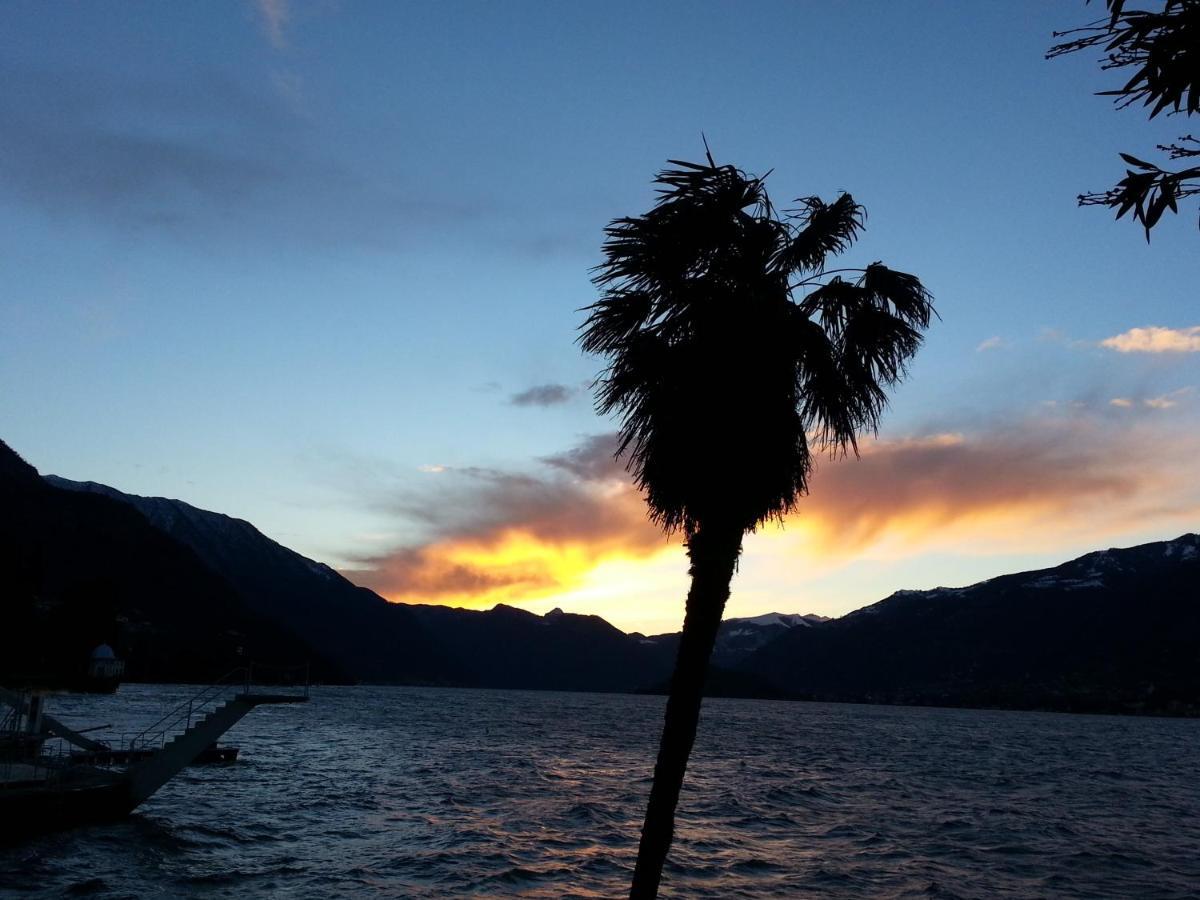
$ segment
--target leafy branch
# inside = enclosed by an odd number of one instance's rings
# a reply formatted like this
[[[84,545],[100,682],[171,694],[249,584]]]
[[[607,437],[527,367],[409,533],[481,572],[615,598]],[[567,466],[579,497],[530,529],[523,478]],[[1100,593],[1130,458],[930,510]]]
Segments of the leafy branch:
[[[1053,35],[1062,40],[1049,49],[1047,59],[1095,48],[1101,50],[1101,70],[1132,69],[1132,74],[1121,88],[1096,92],[1102,96],[1111,96],[1117,109],[1124,109],[1138,103],[1149,110],[1148,119],[1153,119],[1161,113],[1191,115],[1200,113],[1200,0],[1166,0],[1161,11],[1126,9],[1127,0],[1105,0],[1109,15],[1083,26]],[[1169,168],[1123,153],[1119,154],[1128,165],[1126,176],[1108,191],[1079,194],[1080,206],[1101,205],[1114,209],[1118,220],[1130,212],[1143,225],[1148,242],[1151,230],[1167,209],[1177,214],[1179,200],[1200,194],[1200,165],[1179,169]],[[1179,138],[1179,143],[1157,146],[1169,161],[1200,158],[1200,142],[1190,135]]]

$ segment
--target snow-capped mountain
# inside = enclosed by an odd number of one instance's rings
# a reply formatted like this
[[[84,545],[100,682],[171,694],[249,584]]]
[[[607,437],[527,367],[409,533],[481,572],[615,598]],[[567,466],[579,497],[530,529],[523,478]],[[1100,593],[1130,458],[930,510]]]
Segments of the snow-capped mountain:
[[[815,614],[794,614],[768,613],[752,617],[730,618],[722,622],[713,651],[712,664],[724,668],[735,668],[749,655],[794,628],[809,628],[828,619]]]
[[[813,628],[791,628],[742,662],[742,669],[764,678],[790,695],[834,700],[1113,711],[1200,712],[1200,535],[1186,534],[1173,540],[1093,552],[1050,569],[1001,576],[966,587],[899,591],[873,605]]]
[[[730,618],[725,620],[727,624],[737,623],[743,625],[748,625],[765,627],[770,626],[782,626],[786,628],[798,626],[810,627],[815,623],[829,620],[829,617],[822,616],[815,614],[786,614],[774,612],[751,617],[744,617]]]
[[[0,492],[9,492],[0,514],[11,547],[35,546],[32,558],[17,558],[8,575],[26,606],[80,608],[65,620],[104,612],[92,583],[85,591],[70,578],[107,579],[134,660],[153,660],[161,677],[190,672],[221,652],[236,653],[243,644],[262,647],[281,659],[296,658],[308,646],[350,676],[368,681],[578,690],[634,690],[666,685],[680,635],[624,634],[601,619],[555,611],[542,616],[503,606],[487,612],[394,604],[350,583],[335,571],[272,541],[247,522],[168,499],[130,496],[99,484],[45,478],[0,443]],[[831,621],[812,614],[769,613],[725,620],[718,635],[709,690],[733,695],[949,705],[1200,714],[1200,536],[1188,533],[1174,540],[1092,552],[1053,568],[996,577],[970,586],[897,591],[878,603]],[[189,666],[162,667],[194,650]]]

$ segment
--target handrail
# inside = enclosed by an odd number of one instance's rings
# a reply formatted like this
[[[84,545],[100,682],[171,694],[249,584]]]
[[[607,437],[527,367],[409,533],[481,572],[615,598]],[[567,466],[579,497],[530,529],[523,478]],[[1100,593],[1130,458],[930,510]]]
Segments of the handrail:
[[[165,740],[168,732],[182,723],[185,730],[191,727],[193,715],[215,700],[219,694],[241,681],[240,688],[245,695],[250,695],[255,683],[255,671],[296,676],[296,682],[303,672],[303,697],[309,697],[310,671],[308,663],[302,665],[280,666],[258,663],[252,663],[232,670],[213,683],[178,705],[128,740],[124,745],[129,749],[145,748],[150,744]]]
[[[248,683],[249,671],[248,667],[239,667],[232,670],[212,684],[180,704],[130,739],[128,746],[132,750],[139,745],[144,746],[150,742],[149,738],[165,738],[166,733],[175,725],[186,717],[188,728],[197,703],[202,705],[215,698],[216,694],[234,684],[236,676],[245,675]]]

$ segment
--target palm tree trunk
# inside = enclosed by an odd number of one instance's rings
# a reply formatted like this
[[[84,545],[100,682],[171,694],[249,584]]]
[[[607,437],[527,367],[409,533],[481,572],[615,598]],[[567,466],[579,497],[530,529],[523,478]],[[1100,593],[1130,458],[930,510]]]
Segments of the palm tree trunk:
[[[673,837],[675,812],[688,760],[696,734],[707,668],[740,552],[743,532],[740,528],[717,528],[704,525],[688,540],[691,582],[686,607],[686,614],[666,708],[665,721],[630,894],[631,900],[653,900],[657,895],[663,865]]]

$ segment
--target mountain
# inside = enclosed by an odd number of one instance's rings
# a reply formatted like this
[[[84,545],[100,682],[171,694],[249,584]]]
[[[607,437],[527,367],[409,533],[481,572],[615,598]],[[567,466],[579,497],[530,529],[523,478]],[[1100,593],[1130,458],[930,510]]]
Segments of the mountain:
[[[152,527],[189,548],[213,571],[228,581],[254,613],[289,628],[356,680],[372,682],[570,690],[629,691],[666,677],[673,660],[673,646],[661,646],[622,632],[598,617],[567,614],[557,610],[543,617],[504,605],[485,611],[391,603],[367,589],[355,586],[328,566],[305,557],[269,539],[248,522],[171,499],[126,494],[106,485],[47,476],[46,481],[56,488],[107,498],[137,510]]]
[[[711,659],[711,666],[730,671],[736,670],[745,659],[755,651],[776,639],[794,627],[811,627],[815,624],[828,621],[827,617],[811,614],[796,614],[766,613],[758,616],[726,619],[720,624]],[[644,640],[667,650],[673,658],[679,639],[679,632],[652,636]],[[738,684],[748,684],[747,679],[741,679]]]
[[[713,664],[724,668],[735,669],[750,655],[794,628],[809,628],[821,622],[828,621],[827,617],[811,614],[791,614],[769,613],[753,617],[733,618],[723,621],[719,630],[712,658]]]
[[[38,471],[23,459],[4,442],[0,440],[0,490],[11,491],[37,489],[40,481],[40,477]]]
[[[47,476],[47,482],[61,489],[106,497],[137,510],[153,528],[190,548],[212,570],[227,580],[256,614],[289,627],[357,681],[417,683],[462,683],[466,678],[452,657],[425,629],[409,607],[392,604],[369,590],[354,585],[328,566],[307,558],[269,539],[249,522],[198,508],[179,500],[127,494],[105,485]]]
[[[485,611],[392,603],[266,537],[250,523],[169,499],[128,495],[103,485],[41,476],[0,442],[0,573],[6,624],[22,637],[2,666],[60,668],[115,632],[130,661],[131,679],[190,679],[242,658],[316,659],[323,677],[382,682],[563,690],[664,691],[680,636],[625,634],[600,618],[554,611],[542,616],[504,605]],[[775,697],[844,701],[1124,712],[1200,714],[1200,537],[1190,534],[1171,541],[1092,553],[1053,568],[995,578],[969,587],[901,592],[840,618],[776,613],[726,620],[719,631],[707,691],[713,695]]]
[[[829,618],[817,615],[769,613],[758,616],[726,619],[720,625],[712,653],[704,690],[707,696],[754,698],[787,698],[787,692],[759,675],[745,670],[742,663],[753,653],[793,628],[808,628]],[[643,639],[642,643],[655,647],[669,661],[673,662],[681,635],[676,632]],[[671,670],[669,665],[657,680],[641,683],[639,693],[664,694],[669,692]]]
[[[451,648],[462,668],[466,684],[491,687],[623,692],[630,692],[668,677],[674,661],[674,644],[656,642],[622,632],[598,616],[569,614],[557,609],[541,616],[503,604],[485,612],[438,606],[409,606],[425,627],[445,647]]]
[[[293,660],[312,656],[310,648],[285,625],[270,623],[248,610],[231,584],[209,568],[188,548],[155,528],[133,508],[107,497],[66,491],[43,482],[36,470],[0,441],[0,589],[6,646],[0,658],[0,678],[13,682],[34,681],[51,685],[71,683],[80,674],[91,649],[104,642],[117,646],[128,657],[127,677],[145,680],[212,680],[248,659]],[[321,657],[314,660],[319,670],[329,668]]]
[[[1200,536],[1188,534],[1172,541],[1095,552],[1053,568],[999,577],[969,587],[897,592],[873,605],[810,628],[792,628],[747,657],[739,668],[764,679],[789,696],[822,700],[1119,712],[1200,713]]]

